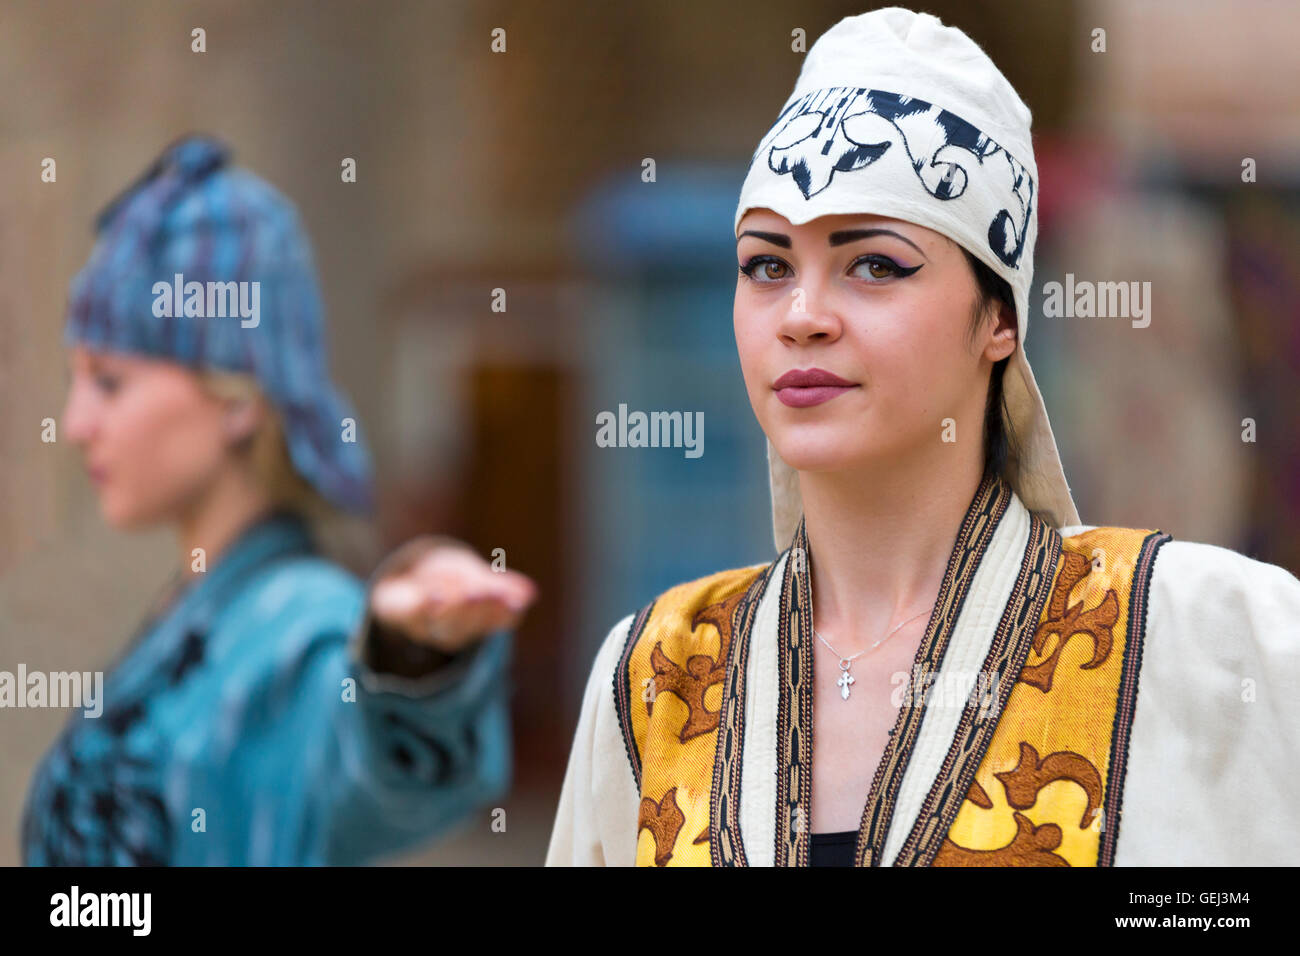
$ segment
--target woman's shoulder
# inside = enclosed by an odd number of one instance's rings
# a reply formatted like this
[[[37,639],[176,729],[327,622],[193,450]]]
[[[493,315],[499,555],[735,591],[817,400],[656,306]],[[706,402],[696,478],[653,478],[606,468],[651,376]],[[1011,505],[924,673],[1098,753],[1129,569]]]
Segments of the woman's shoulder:
[[[760,584],[765,573],[775,563],[770,562],[723,570],[686,581],[665,589],[646,605],[639,609],[638,613],[659,622],[685,625],[689,631],[701,613],[714,606],[739,600],[753,587]]]
[[[214,621],[214,630],[228,639],[241,642],[245,639],[264,645],[296,644],[326,636],[333,638],[348,638],[360,620],[365,602],[365,587],[359,579],[341,566],[319,556],[306,555],[283,559],[250,575],[238,592],[224,606]]]
[[[1181,674],[1188,668],[1214,669],[1223,665],[1238,669],[1254,664],[1293,670],[1300,659],[1300,581],[1289,570],[1219,545],[1166,538],[1140,529],[1061,528],[1065,541],[1089,554],[1090,546],[1109,532],[1129,532],[1129,539],[1154,545],[1146,562],[1134,561],[1131,581],[1124,583],[1145,595],[1145,641],[1148,651],[1158,656],[1171,653],[1165,671]]]
[[[618,651],[631,643],[651,645],[676,638],[688,638],[703,626],[716,630],[724,626],[732,607],[749,594],[757,592],[778,561],[728,569],[689,580],[665,589],[643,606],[622,618],[608,633],[598,656],[608,660],[618,656]]]
[[[1300,581],[1286,569],[1224,547],[1204,543],[1169,541],[1159,551],[1150,581],[1150,612],[1149,635],[1158,640],[1163,633],[1188,651],[1198,646],[1207,657],[1244,662],[1254,659],[1265,666],[1283,665],[1293,671],[1300,660]]]
[[[303,555],[277,561],[252,581],[250,590],[257,600],[265,603],[267,607],[291,606],[296,610],[314,606],[323,606],[329,608],[356,604],[363,597],[365,586],[356,576],[337,563],[318,555]]]
[[[1286,729],[1298,724],[1300,711],[1300,583],[1288,570],[1219,545],[1173,539],[1162,542],[1145,579],[1136,573],[1132,584],[1147,594],[1143,614],[1129,621],[1139,627],[1132,657],[1137,675],[1134,697],[1115,715],[1115,728],[1131,720],[1116,865],[1245,865],[1286,863],[1284,846],[1294,846],[1300,818],[1284,797],[1296,788]]]
[[[772,563],[768,562],[719,571],[680,583],[664,590],[647,606],[652,609],[657,607],[662,611],[670,610],[679,614],[692,614],[709,606],[744,593],[755,584]]]
[[[1151,538],[1153,561],[1150,573],[1151,587],[1167,591],[1185,590],[1206,599],[1236,593],[1241,595],[1279,593],[1300,599],[1300,581],[1287,569],[1222,546],[1167,537],[1162,540],[1153,540],[1162,537],[1159,531],[1120,527],[1078,525],[1060,528],[1060,534],[1071,546],[1084,548],[1108,537],[1124,537],[1137,545]]]
[[[702,576],[667,588],[637,610],[625,615],[607,632],[594,657],[585,693],[587,705],[602,710],[604,730],[618,735],[614,728],[621,726],[617,713],[626,713],[627,694],[633,693],[627,680],[633,661],[653,667],[656,653],[689,668],[689,659],[703,655],[717,663],[729,634],[730,609],[748,594],[758,597],[764,582],[771,577],[770,571],[781,563],[780,558],[773,562],[735,568]]]
[[[1195,583],[1202,586],[1250,590],[1275,588],[1288,589],[1300,589],[1300,581],[1288,570],[1278,565],[1265,562],[1231,549],[1217,545],[1172,539],[1161,547],[1156,567],[1161,578],[1171,583],[1182,581]]]

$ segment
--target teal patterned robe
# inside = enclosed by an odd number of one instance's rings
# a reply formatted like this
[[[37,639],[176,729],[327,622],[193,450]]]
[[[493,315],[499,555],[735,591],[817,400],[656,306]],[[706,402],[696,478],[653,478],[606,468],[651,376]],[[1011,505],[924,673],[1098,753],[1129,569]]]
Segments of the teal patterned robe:
[[[478,810],[484,812],[508,790],[510,747],[506,678],[511,638],[499,632],[418,680],[376,673],[365,662],[365,589],[360,581],[316,553],[306,528],[295,518],[278,514],[253,526],[146,626],[104,679],[102,715],[92,718],[77,710],[33,777],[21,826],[24,861],[31,865],[282,865],[357,864],[420,845]]]

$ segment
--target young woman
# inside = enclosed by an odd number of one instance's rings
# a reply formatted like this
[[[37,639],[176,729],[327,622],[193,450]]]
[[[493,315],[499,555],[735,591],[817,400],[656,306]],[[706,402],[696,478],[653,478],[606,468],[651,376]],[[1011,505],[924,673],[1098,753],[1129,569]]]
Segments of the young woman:
[[[329,382],[318,288],[306,237],[291,205],[265,182],[227,165],[227,151],[212,141],[191,137],[168,148],[149,171],[100,217],[97,247],[73,285],[67,332],[72,374],[61,434],[82,450],[106,522],[125,530],[167,522],[177,530],[181,571],[105,679],[101,715],[75,714],[33,778],[24,815],[21,843],[27,864],[347,864],[413,847],[502,795],[508,785],[510,744],[505,686],[509,634],[535,593],[531,581],[515,573],[497,574],[465,547],[443,539],[416,539],[388,559],[368,600],[364,585],[318,552],[309,525],[336,508],[365,512],[371,500],[369,465],[349,406]]]
[[[678,585],[614,627],[594,660],[547,858],[551,865],[1070,865],[1295,863],[1300,831],[1300,781],[1291,738],[1300,720],[1300,583],[1284,570],[1214,546],[1175,542],[1159,531],[1080,525],[1024,348],[1038,199],[1029,110],[982,50],[964,34],[927,15],[891,7],[841,21],[811,48],[794,92],[754,155],[735,216],[739,266],[733,323],[752,410],[768,438],[777,561]]]

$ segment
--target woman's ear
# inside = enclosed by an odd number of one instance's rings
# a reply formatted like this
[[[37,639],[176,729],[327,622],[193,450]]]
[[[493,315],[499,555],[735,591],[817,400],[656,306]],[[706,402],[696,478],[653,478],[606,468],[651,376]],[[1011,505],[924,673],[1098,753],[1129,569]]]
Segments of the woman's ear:
[[[994,323],[991,337],[985,348],[985,356],[992,362],[996,362],[1011,355],[1016,350],[1017,336],[1017,324],[1014,306],[999,301],[997,310],[992,319]]]
[[[228,442],[238,448],[250,443],[261,427],[265,419],[265,410],[261,401],[256,399],[227,399],[223,415],[223,428]]]

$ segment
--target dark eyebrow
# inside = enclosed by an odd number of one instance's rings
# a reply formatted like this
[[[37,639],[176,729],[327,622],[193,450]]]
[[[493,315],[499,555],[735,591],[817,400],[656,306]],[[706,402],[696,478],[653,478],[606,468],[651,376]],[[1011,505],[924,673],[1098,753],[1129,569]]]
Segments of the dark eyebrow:
[[[789,236],[782,234],[765,232],[750,230],[745,230],[738,239],[747,236],[752,236],[766,241],[783,248],[791,248],[792,243]]]
[[[872,228],[868,229],[856,229],[839,231],[831,233],[829,237],[829,245],[834,246],[842,245],[862,239],[882,235],[894,236],[912,247],[925,258],[928,259],[920,248],[910,240],[894,231],[882,228]]]

